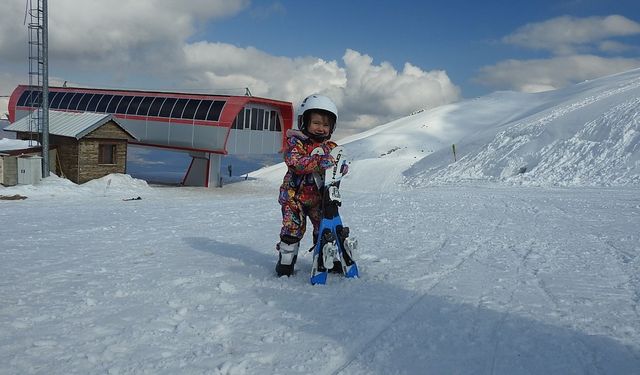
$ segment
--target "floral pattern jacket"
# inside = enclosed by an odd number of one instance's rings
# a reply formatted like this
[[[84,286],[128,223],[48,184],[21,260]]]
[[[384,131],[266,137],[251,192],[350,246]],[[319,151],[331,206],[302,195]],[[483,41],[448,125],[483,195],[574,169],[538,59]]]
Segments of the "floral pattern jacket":
[[[283,155],[285,163],[288,168],[280,188],[279,201],[280,205],[290,204],[301,205],[307,207],[319,206],[321,199],[320,192],[312,174],[316,173],[322,176],[325,170],[334,165],[333,157],[328,154],[338,145],[334,141],[317,142],[314,141],[298,130],[290,130],[286,133],[287,137]],[[313,150],[320,147],[323,153],[312,154]]]

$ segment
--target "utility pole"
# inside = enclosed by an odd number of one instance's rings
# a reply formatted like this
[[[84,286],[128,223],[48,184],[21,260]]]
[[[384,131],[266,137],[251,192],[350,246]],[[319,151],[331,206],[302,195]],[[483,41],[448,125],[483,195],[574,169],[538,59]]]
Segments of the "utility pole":
[[[29,33],[29,81],[33,93],[30,99],[30,105],[35,109],[30,115],[29,128],[32,133],[37,131],[41,138],[40,140],[42,149],[42,177],[48,177],[50,173],[49,150],[49,111],[48,60],[48,9],[47,0],[33,0],[35,7],[30,0],[31,7],[28,10],[29,21],[28,25]]]
[[[42,127],[42,149],[43,163],[42,174],[43,178],[49,177],[50,173],[49,148],[49,102],[48,98],[49,90],[48,67],[48,7],[47,0],[42,0],[43,4],[43,56],[42,61],[43,65],[42,100],[43,116]]]

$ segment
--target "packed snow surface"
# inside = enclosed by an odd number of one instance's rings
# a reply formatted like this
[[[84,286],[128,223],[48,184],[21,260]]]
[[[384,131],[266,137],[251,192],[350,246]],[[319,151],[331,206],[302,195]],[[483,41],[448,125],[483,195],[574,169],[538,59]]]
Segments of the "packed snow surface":
[[[418,113],[342,141],[354,162],[342,183],[342,219],[359,241],[357,259],[362,277],[352,280],[331,274],[326,286],[309,285],[311,256],[302,249],[293,278],[276,278],[274,270],[280,219],[277,193],[284,169],[281,164],[255,172],[251,179],[211,189],[150,186],[127,175],[111,175],[79,186],[53,175],[34,186],[0,187],[0,374],[586,374],[636,374],[640,368],[640,214],[638,128],[639,70],[549,93],[535,94],[502,93]],[[457,161],[453,160],[451,144],[456,144]],[[312,246],[307,235],[300,249]]]

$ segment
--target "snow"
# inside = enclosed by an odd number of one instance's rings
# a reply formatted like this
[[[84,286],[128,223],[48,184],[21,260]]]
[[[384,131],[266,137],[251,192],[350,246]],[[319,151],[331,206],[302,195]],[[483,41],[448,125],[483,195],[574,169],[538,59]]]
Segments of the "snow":
[[[638,113],[640,69],[548,93],[528,94],[505,92],[417,113],[341,141],[354,161],[342,184],[342,218],[359,240],[360,279],[349,280],[331,274],[327,286],[311,286],[308,281],[312,257],[304,251],[299,257],[296,276],[275,278],[275,245],[280,224],[277,190],[285,169],[281,164],[252,173],[249,179],[214,189],[151,186],[127,175],[111,175],[79,186],[53,175],[34,186],[0,187],[0,197],[23,196],[24,200],[0,200],[0,374],[260,374],[468,374],[633,374],[640,368],[640,222]],[[310,248],[310,239],[305,237],[301,249]],[[452,143],[460,153],[453,162]]]
[[[6,151],[23,149],[30,148],[31,146],[29,141],[27,141],[12,139],[3,138],[1,139],[0,140],[0,152],[2,151]],[[32,142],[33,146],[34,142]]]

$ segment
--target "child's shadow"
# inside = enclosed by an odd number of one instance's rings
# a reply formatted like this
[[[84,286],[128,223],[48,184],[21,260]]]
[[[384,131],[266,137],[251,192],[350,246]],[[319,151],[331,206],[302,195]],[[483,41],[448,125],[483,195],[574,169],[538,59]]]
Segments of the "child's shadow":
[[[275,251],[275,244],[273,253],[263,252],[259,252],[252,248],[243,245],[220,242],[210,238],[202,237],[185,237],[184,240],[190,247],[196,250],[209,253],[214,254],[223,258],[227,258],[239,262],[238,266],[245,268],[248,266],[258,267],[267,270],[273,271],[277,257]]]

